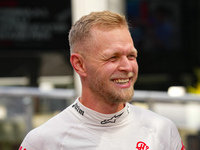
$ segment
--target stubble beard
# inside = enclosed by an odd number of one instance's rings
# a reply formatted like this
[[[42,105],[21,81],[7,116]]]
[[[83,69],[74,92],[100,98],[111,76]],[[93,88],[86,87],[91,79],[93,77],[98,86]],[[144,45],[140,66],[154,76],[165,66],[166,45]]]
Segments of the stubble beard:
[[[92,92],[98,97],[103,100],[113,104],[114,103],[124,103],[129,102],[131,101],[134,94],[134,89],[133,84],[128,88],[121,89],[117,89],[114,87],[107,85],[103,80],[99,81],[99,79],[95,80],[93,78],[93,81],[89,81],[89,85]],[[112,82],[111,80],[110,82]],[[132,80],[131,82],[133,82]]]

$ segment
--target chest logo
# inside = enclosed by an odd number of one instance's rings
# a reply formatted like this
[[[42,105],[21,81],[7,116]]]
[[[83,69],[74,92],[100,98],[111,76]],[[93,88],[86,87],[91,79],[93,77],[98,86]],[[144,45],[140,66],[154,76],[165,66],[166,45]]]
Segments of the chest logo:
[[[103,120],[102,122],[101,120],[101,124],[114,123],[115,123],[117,119],[121,116],[123,116],[121,115],[125,112],[122,112],[121,114],[113,116],[112,118]]]
[[[136,148],[139,150],[148,150],[149,149],[149,145],[148,147],[147,144],[141,141],[140,141],[136,144]]]

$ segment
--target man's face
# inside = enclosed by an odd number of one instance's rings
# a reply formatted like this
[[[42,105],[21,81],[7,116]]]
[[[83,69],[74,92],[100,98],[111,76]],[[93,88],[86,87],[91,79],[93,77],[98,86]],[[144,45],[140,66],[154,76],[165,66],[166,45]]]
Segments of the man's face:
[[[132,39],[129,32],[126,28],[120,28],[114,29],[110,31],[103,31],[93,28],[93,38],[96,45],[92,47],[92,44],[86,58],[85,64],[87,72],[87,79],[88,85],[92,93],[97,99],[101,99],[111,103],[116,103],[127,102],[131,100],[134,92],[133,86],[137,78],[138,72],[138,66],[136,58],[137,56],[137,51],[134,46]]]

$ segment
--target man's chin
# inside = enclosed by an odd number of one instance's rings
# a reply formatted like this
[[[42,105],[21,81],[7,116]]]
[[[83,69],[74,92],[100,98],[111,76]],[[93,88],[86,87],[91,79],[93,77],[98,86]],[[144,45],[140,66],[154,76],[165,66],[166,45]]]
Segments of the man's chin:
[[[128,93],[124,93],[112,98],[113,99],[109,99],[114,103],[119,103],[117,104],[122,103],[126,103],[131,101],[133,97],[133,90],[130,94],[130,92]]]

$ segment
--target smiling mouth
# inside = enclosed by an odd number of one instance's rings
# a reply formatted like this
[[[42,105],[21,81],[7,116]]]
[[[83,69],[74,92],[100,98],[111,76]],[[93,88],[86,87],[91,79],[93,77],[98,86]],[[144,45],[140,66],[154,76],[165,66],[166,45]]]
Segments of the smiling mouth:
[[[117,79],[113,80],[114,83],[121,84],[125,84],[129,83],[130,79],[130,78],[126,79]]]

